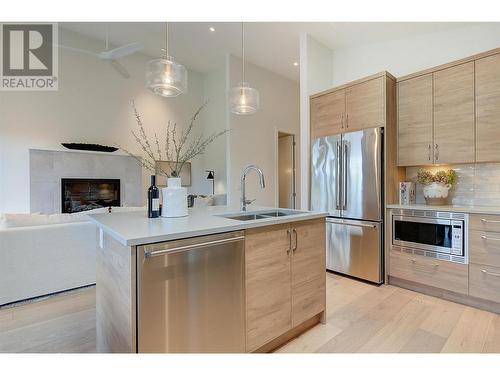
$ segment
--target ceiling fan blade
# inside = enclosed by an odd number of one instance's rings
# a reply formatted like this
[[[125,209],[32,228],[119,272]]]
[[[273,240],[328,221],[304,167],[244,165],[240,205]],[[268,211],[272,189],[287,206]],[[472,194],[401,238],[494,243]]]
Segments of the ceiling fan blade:
[[[126,68],[117,61],[113,59],[111,59],[110,62],[111,65],[122,77],[127,79],[130,78],[130,75]]]
[[[98,56],[98,53],[91,51],[79,48],[69,46],[65,45],[60,45],[60,44],[56,47],[72,51],[94,56]]]
[[[99,54],[99,58],[106,60],[111,60],[121,58],[139,51],[144,48],[143,44],[139,42],[135,42],[122,46],[121,46],[111,50],[102,52]]]

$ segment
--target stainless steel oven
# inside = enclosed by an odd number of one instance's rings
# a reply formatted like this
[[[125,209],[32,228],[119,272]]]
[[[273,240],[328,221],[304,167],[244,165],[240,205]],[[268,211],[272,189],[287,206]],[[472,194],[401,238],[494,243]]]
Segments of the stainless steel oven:
[[[445,212],[418,210],[392,210],[392,243],[393,247],[404,248],[407,252],[411,251],[421,255],[433,257],[463,263],[467,263],[468,257],[468,215],[463,213]]]

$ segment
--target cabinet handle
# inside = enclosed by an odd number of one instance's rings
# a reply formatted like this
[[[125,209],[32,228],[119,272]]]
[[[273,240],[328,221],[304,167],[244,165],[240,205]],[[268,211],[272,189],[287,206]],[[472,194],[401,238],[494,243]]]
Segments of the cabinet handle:
[[[481,271],[483,274],[497,277],[500,277],[500,274],[496,273],[489,272],[486,270],[482,269]]]
[[[289,245],[287,250],[287,254],[290,253],[290,252],[292,248],[292,242],[291,229],[287,229],[287,233],[289,241]]]
[[[439,153],[438,144],[435,144],[435,161],[438,161],[439,157]]]
[[[500,221],[498,220],[490,220],[482,218],[481,221],[484,223],[500,223]]]
[[[343,130],[344,126],[344,114],[342,114],[341,117],[341,127]]]
[[[487,240],[500,241],[500,238],[486,237],[488,236],[482,235],[481,238]]]
[[[428,144],[428,160],[431,161],[431,146],[432,145]]]
[[[293,252],[295,252],[298,246],[298,239],[297,232],[295,228],[292,229],[292,230],[294,234],[295,240],[294,247],[292,248]]]
[[[438,268],[440,266],[438,265],[440,264],[436,263],[432,265],[434,268]],[[417,263],[416,259],[412,258],[411,261],[413,264],[417,264]]]
[[[348,117],[348,112],[346,115],[346,128],[349,128]]]

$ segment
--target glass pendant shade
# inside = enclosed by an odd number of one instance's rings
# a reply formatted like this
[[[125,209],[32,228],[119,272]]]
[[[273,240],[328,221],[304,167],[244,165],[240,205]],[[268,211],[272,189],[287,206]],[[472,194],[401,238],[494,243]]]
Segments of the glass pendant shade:
[[[147,66],[146,81],[146,86],[151,92],[164,97],[174,97],[187,92],[188,79],[186,68],[182,65],[175,62],[171,56],[165,56],[161,58],[149,61]]]
[[[229,101],[230,105],[230,109],[232,113],[242,115],[252,114],[256,112],[259,108],[260,102],[259,92],[254,88],[250,87],[247,82],[242,82],[237,86],[232,88],[230,92]]]

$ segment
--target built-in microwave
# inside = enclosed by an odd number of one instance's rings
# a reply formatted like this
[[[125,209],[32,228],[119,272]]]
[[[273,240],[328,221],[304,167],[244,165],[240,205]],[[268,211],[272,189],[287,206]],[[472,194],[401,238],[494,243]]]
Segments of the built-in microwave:
[[[463,263],[467,263],[468,256],[467,252],[468,244],[467,238],[468,228],[468,214],[451,212],[444,212],[420,210],[392,210],[392,245],[397,247],[406,249],[422,255]]]

